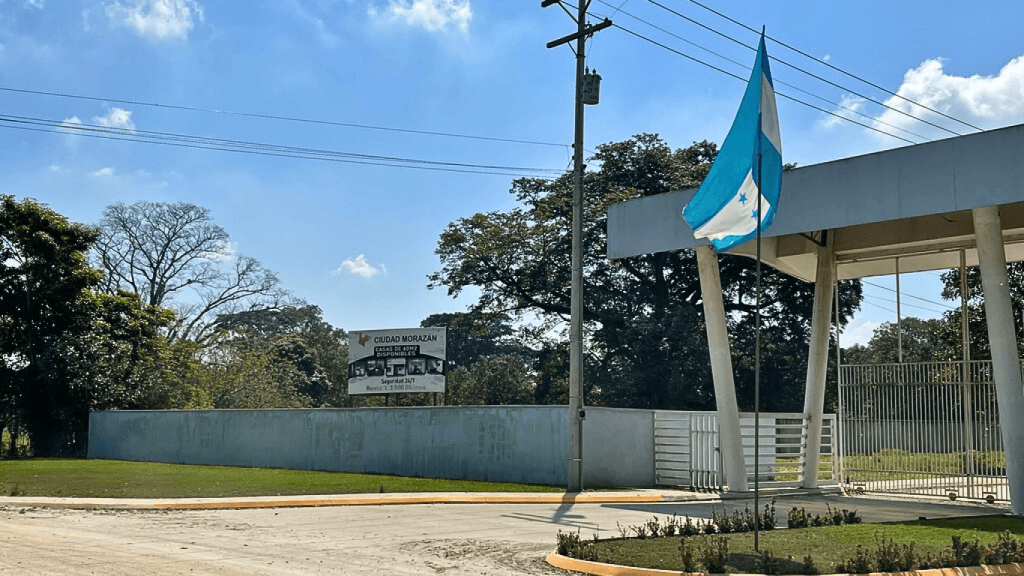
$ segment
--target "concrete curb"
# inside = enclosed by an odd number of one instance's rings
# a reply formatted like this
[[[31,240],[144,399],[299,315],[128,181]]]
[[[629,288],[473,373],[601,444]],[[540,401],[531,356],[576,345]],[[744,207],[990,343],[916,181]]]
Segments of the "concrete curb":
[[[644,492],[634,493],[598,493],[577,494],[539,493],[412,493],[376,495],[303,496],[193,499],[168,499],[158,500],[142,499],[30,498],[0,497],[0,506],[97,510],[203,510],[298,507],[356,506],[427,504],[582,504],[649,503],[709,500],[718,501],[717,497],[700,494],[668,494]]]
[[[554,550],[545,560],[551,565],[566,570],[596,576],[707,576],[706,574],[633,567],[579,560],[560,555]],[[906,572],[880,573],[872,573],[858,576],[891,576],[895,575],[934,576],[988,576],[995,575],[1018,576],[1024,574],[1024,564],[1018,563],[1009,564],[922,570]],[[761,576],[763,575],[732,574],[729,576]],[[854,576],[852,575],[838,574],[833,576]]]

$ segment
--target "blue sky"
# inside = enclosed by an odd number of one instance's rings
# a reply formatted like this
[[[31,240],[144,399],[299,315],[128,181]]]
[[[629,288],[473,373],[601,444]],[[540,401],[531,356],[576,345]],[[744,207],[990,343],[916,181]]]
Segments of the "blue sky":
[[[543,9],[533,0],[0,0],[0,101],[5,115],[347,152],[451,162],[560,170],[568,166],[573,129],[573,57],[568,48],[545,49],[545,42],[572,32],[573,24],[558,7]],[[108,203],[141,200],[196,203],[211,209],[214,220],[230,233],[235,251],[261,260],[297,295],[321,307],[328,322],[348,330],[414,326],[430,313],[463,310],[474,294],[453,301],[441,290],[426,290],[426,276],[440,267],[434,251],[441,229],[459,217],[512,207],[510,176],[415,170],[110,141],[13,129],[0,121],[5,144],[0,151],[0,192],[37,198],[76,221],[95,223]],[[708,0],[716,9],[829,63],[983,128],[1024,123],[1024,5],[1016,0],[859,2]],[[674,148],[725,137],[744,83],[613,28],[599,33],[590,45],[588,63],[602,75],[601,105],[587,108],[586,147],[656,131]],[[889,131],[906,128],[930,141],[950,134],[861,99],[854,91],[882,102],[891,96],[768,42],[777,89],[846,116],[849,112],[796,91],[801,89],[869,116],[858,121]],[[758,36],[683,0],[658,0],[664,5],[742,41],[740,46],[663,10],[648,0],[628,0],[621,9],[744,65],[739,67],[619,12],[612,18],[618,24],[746,78]],[[779,109],[785,161],[807,165],[906,144],[781,98]],[[867,285],[868,299],[843,342],[865,341],[874,325],[895,319],[894,293]],[[174,109],[165,105],[550,143],[545,145],[454,138]],[[938,275],[925,273],[902,278],[904,291],[939,303]],[[843,86],[839,89],[785,67],[780,58]],[[904,313],[934,316],[943,305],[903,299],[933,311],[904,307]],[[926,118],[961,133],[972,130],[927,113]],[[88,96],[91,100],[15,92],[10,89]],[[592,12],[609,16],[615,9],[594,0]],[[892,277],[870,281],[892,289]],[[892,107],[908,111],[907,104],[892,98]]]

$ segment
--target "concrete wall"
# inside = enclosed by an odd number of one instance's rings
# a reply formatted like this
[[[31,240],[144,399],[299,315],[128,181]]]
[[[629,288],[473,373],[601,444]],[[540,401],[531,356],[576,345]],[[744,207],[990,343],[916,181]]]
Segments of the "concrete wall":
[[[654,442],[654,412],[650,410],[639,410],[587,407],[583,435],[583,483],[585,488],[598,487],[653,487],[655,483]]]
[[[90,417],[88,458],[214,465],[265,467],[391,474],[412,476],[561,485],[567,484],[568,449],[567,408],[563,406],[487,406],[353,409],[139,411],[93,412]],[[588,487],[653,486],[653,417],[650,411],[588,408],[584,431],[585,481]]]

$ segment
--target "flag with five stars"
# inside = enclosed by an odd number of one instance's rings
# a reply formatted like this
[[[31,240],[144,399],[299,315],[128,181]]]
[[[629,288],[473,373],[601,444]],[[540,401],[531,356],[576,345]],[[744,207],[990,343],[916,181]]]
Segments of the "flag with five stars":
[[[752,239],[757,233],[758,194],[760,185],[761,203],[761,231],[773,222],[781,188],[782,172],[781,144],[775,95],[762,32],[754,67],[734,122],[707,176],[695,195],[684,208],[683,217],[692,228],[696,237],[709,238],[717,251],[723,251]]]

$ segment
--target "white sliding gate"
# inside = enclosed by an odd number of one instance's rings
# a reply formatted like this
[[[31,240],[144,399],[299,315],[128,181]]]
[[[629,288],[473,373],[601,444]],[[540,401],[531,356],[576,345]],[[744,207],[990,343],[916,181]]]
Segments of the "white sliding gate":
[[[654,411],[655,480],[658,485],[683,487],[704,490],[722,490],[724,480],[716,412]],[[760,417],[759,434],[760,457],[758,463],[760,485],[768,487],[800,486],[805,472],[806,414],[762,413]],[[825,415],[822,427],[821,450],[821,462],[818,473],[819,485],[835,484],[838,480],[834,447],[834,415]],[[753,413],[740,413],[741,432],[748,479],[752,486],[754,470],[755,425]]]
[[[1009,499],[1005,473],[1005,462],[990,361],[957,362],[940,362],[841,366],[839,383],[842,442],[842,475],[846,488],[860,492],[905,493],[986,500],[990,502]]]

